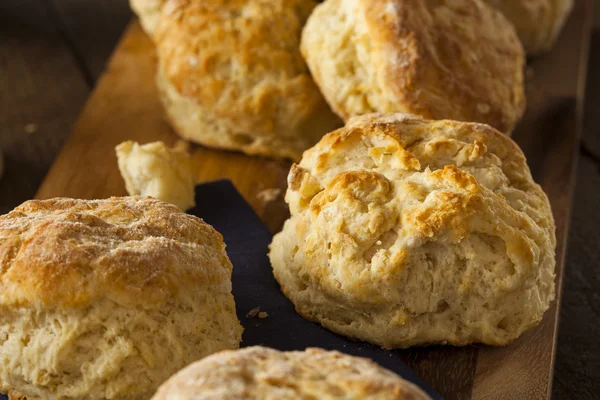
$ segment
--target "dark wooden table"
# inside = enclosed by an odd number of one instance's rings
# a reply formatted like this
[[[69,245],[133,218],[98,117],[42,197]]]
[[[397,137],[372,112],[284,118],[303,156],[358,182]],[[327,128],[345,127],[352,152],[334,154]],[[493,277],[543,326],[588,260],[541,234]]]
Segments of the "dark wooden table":
[[[131,15],[126,0],[0,0],[0,146],[5,156],[5,173],[0,182],[0,213],[4,213],[33,196],[71,128]],[[595,0],[597,12],[594,34],[592,39],[583,136],[574,206],[568,248],[553,391],[555,399],[596,399],[600,397],[600,272],[600,115],[600,39],[600,0]]]

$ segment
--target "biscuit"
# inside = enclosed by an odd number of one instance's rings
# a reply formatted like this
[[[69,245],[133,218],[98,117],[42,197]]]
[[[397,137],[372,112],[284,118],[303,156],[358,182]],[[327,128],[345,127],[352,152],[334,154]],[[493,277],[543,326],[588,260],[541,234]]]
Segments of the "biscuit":
[[[313,81],[298,49],[302,27],[317,2],[310,0],[256,0],[252,1],[200,0],[168,0],[165,4],[155,39],[159,63],[157,82],[167,116],[176,132],[184,138],[207,146],[242,151],[248,154],[282,158],[299,159],[303,151],[314,144],[326,133],[342,125],[340,120],[332,113]]]
[[[505,133],[510,133],[523,114],[525,107],[523,72],[525,60],[524,51],[512,25],[499,12],[480,0],[431,1],[415,0],[328,0],[317,7],[307,22],[302,36],[301,49],[314,78],[333,110],[345,120],[352,116],[375,112],[398,112],[415,114],[431,119],[447,119],[482,122],[491,125]]]
[[[159,388],[152,400],[180,399],[229,400],[247,399],[282,400],[308,399],[385,400],[427,400],[431,398],[414,385],[367,359],[350,356],[338,352],[312,348],[303,351],[283,352],[268,348],[258,346],[235,351],[226,351],[215,354],[191,365],[176,374]]]
[[[118,160],[118,166],[125,183],[127,192],[131,195],[150,196],[177,206],[184,211],[191,208],[195,205],[194,193],[196,178],[192,162],[189,155],[184,151],[177,149],[170,149],[162,142],[155,142],[142,145],[131,141],[120,143],[115,149]]]
[[[129,0],[131,8],[138,17],[141,25],[144,30],[149,36],[153,36],[157,26],[162,6],[165,2],[165,0]]]
[[[232,266],[227,256],[221,235],[202,220],[185,214],[176,207],[157,200],[125,197],[103,200],[81,200],[58,198],[42,201],[28,201],[0,218],[0,360],[0,392],[23,395],[30,399],[148,399],[163,381],[182,367],[216,351],[237,348],[241,338],[242,328],[237,318],[231,288]]]
[[[301,315],[341,334],[371,342],[386,348],[404,348],[415,345],[442,343],[461,345],[478,342],[494,345],[505,345],[539,322],[554,297],[555,227],[548,199],[539,185],[534,182],[522,151],[511,139],[487,125],[452,121],[431,121],[404,114],[373,114],[351,119],[345,127],[325,136],[316,146],[305,152],[302,161],[290,169],[286,198],[292,215],[270,245],[270,258],[276,278]]]
[[[514,25],[518,35],[527,53],[531,55],[536,55],[550,49],[554,44],[560,32],[572,10],[574,4],[574,0],[485,0],[503,13]]]

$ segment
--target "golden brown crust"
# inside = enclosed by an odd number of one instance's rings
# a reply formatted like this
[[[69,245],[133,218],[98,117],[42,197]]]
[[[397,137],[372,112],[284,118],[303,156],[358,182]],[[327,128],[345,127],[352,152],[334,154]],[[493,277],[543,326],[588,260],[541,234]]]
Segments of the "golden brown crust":
[[[271,399],[286,400],[299,399],[396,400],[424,400],[431,399],[422,390],[389,371],[382,368],[370,360],[351,356],[334,351],[310,348],[305,351],[283,352],[259,346],[236,351],[225,351],[206,358],[189,366],[175,375],[160,387],[152,400],[159,400],[177,398],[201,398],[206,400],[261,399]]]
[[[231,288],[232,266],[227,256],[221,235],[200,219],[183,213],[175,206],[151,198],[124,197],[102,200],[81,200],[62,198],[28,201],[0,218],[0,357],[0,391],[33,399],[109,400],[145,400],[171,375],[189,363],[221,350],[238,348],[243,330],[237,318]]]
[[[316,4],[313,0],[258,0],[254,1],[196,0],[168,0],[164,6],[156,36],[159,65],[158,83],[168,116],[177,132],[185,138],[210,146],[241,150],[247,153],[299,159],[302,151],[317,141],[323,134],[341,125],[339,119],[331,112],[311,77],[298,49],[302,27]]]
[[[463,0],[448,2],[411,0],[331,0],[318,6],[304,29],[301,48],[314,77],[333,109],[345,119],[370,112],[403,112],[421,115],[426,118],[484,122],[508,134],[524,112],[525,102],[523,81],[524,53],[513,27],[501,14],[480,0]]]
[[[298,312],[334,331],[391,348],[431,343],[449,343],[460,345],[476,342],[505,345],[539,322],[554,297],[554,223],[548,199],[532,178],[523,153],[511,139],[487,125],[452,121],[432,121],[401,114],[373,114],[351,119],[345,127],[325,136],[318,144],[304,153],[302,163],[291,168],[286,199],[292,213],[282,231],[274,237],[270,253],[274,273],[284,292],[294,303]]]
[[[140,305],[154,307],[162,304],[189,285],[197,288],[208,287],[226,293],[230,292],[232,266],[225,253],[222,235],[199,219],[181,212],[177,207],[149,198],[124,197],[90,201],[61,198],[28,201],[0,218],[0,305],[8,306],[61,307],[85,307],[97,300],[105,298],[123,305]]]
[[[574,0],[485,0],[503,13],[513,24],[528,55],[537,55],[550,49],[554,44],[574,5]]]

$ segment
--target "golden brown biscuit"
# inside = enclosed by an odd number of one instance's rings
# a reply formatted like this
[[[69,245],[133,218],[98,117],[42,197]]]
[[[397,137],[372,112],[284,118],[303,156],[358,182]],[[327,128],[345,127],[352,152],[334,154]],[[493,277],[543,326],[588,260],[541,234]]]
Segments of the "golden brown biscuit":
[[[160,387],[152,400],[165,400],[169,399],[188,400],[196,399],[209,400],[241,400],[245,399],[280,400],[312,399],[327,400],[341,399],[348,400],[426,400],[431,399],[422,390],[368,359],[355,357],[334,351],[310,348],[305,351],[284,352],[258,346],[235,351],[224,351],[206,358],[189,366],[176,374]]]
[[[153,36],[157,26],[162,6],[165,2],[165,0],[129,0],[132,9],[138,17],[143,28],[149,36]]]
[[[168,0],[164,7],[156,37],[159,66],[157,81],[168,117],[177,133],[185,138],[208,146],[238,150],[251,154],[298,159],[303,151],[318,141],[323,134],[341,125],[340,121],[330,110],[311,77],[298,49],[302,27],[316,4],[313,0],[257,0],[253,1],[197,0]]]
[[[315,80],[335,112],[343,118],[374,112],[400,112],[421,115],[426,118],[484,122],[506,133],[510,132],[521,117],[525,108],[523,73],[525,59],[523,49],[512,26],[499,12],[480,0],[433,1],[413,0],[328,0],[317,7],[309,19],[303,32],[301,49]]]
[[[553,46],[573,7],[574,0],[485,0],[503,13],[514,25],[527,53],[531,55],[535,55],[548,50]]]
[[[124,197],[93,201],[61,198],[42,201],[28,201],[0,218],[0,357],[0,392],[18,393],[30,399],[147,399],[166,378],[189,363],[220,350],[237,348],[241,338],[242,328],[237,318],[231,288],[232,266],[227,256],[221,234],[198,218],[187,215],[174,206],[157,200]]]
[[[271,245],[270,257],[277,280],[300,314],[336,332],[390,348],[436,343],[460,345],[476,342],[498,345],[507,344],[538,323],[554,297],[555,227],[548,199],[540,187],[533,181],[523,153],[513,141],[487,125],[452,121],[431,121],[404,114],[373,114],[351,119],[345,127],[325,136],[316,146],[305,152],[300,165],[293,165],[289,175],[286,199],[292,215]]]

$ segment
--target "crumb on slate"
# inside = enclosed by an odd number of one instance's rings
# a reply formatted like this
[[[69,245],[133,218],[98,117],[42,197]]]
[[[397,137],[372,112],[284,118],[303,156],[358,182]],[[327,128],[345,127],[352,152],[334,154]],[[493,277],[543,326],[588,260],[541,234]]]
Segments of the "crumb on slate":
[[[257,316],[259,314],[260,310],[260,306],[257,306],[249,311],[246,315],[247,318],[253,318]]]
[[[246,315],[247,318],[253,318],[257,317],[261,319],[264,319],[268,317],[269,316],[267,312],[261,311],[260,310],[260,306],[257,306],[249,311]]]

